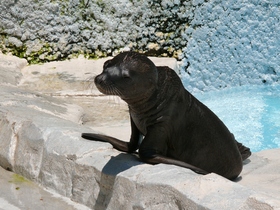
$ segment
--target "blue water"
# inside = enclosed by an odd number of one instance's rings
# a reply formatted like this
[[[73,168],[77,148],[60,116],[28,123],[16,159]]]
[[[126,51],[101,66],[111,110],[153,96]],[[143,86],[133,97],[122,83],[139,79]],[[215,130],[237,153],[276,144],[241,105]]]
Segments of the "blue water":
[[[236,139],[252,149],[251,150],[255,152],[267,149],[276,148],[280,148],[280,85],[268,86],[263,86],[249,86],[235,87],[222,90],[209,92],[198,94],[194,94],[197,98],[211,109],[226,125],[235,136]]]

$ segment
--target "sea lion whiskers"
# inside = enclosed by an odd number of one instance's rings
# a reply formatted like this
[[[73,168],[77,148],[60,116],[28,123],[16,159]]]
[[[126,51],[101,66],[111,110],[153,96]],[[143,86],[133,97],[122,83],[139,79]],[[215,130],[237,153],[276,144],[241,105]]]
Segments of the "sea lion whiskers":
[[[90,89],[91,91],[92,93],[92,91],[96,86],[94,82],[94,80],[97,75],[92,75],[88,77],[87,77],[83,83],[84,89],[87,90],[85,89]]]
[[[112,85],[113,86],[110,86],[111,95],[121,96],[122,95],[120,90],[116,87]]]
[[[121,94],[120,90],[111,83],[108,83],[110,84],[103,82],[105,81],[100,82],[105,84],[106,85],[102,85],[100,88],[103,90],[104,94],[109,95],[113,95],[120,96]]]

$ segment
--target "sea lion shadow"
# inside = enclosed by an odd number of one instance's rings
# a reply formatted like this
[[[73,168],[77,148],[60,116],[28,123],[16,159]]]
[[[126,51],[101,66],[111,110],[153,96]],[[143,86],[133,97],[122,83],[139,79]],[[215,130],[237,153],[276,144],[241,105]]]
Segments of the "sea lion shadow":
[[[249,159],[247,159],[243,161],[243,165],[246,165],[250,163],[252,161]]]
[[[247,159],[243,161],[243,165],[246,165],[250,163],[252,161],[249,159]],[[235,180],[232,180],[237,183],[238,182],[242,180],[242,176],[238,176]]]
[[[129,169],[130,168],[137,165],[143,164],[143,162],[141,162],[135,154],[131,154],[121,153],[116,156],[111,156],[111,158],[102,169],[102,173],[107,175],[111,175],[115,176],[121,172],[122,172]]]
[[[107,209],[108,204],[109,204],[112,197],[114,185],[118,174],[127,170],[135,166],[143,164],[143,162],[140,162],[136,155],[132,154],[120,153],[120,154],[116,156],[112,156],[111,158],[106,164],[103,168],[102,171],[99,183],[99,187],[100,187],[98,195],[96,201],[94,209]]]

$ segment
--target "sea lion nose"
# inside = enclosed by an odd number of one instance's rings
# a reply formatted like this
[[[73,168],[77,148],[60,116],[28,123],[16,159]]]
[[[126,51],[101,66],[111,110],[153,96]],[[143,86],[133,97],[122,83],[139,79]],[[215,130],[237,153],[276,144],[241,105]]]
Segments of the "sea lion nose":
[[[94,80],[95,84],[99,84],[103,82],[107,79],[107,75],[105,74],[101,74],[97,76],[96,76]]]

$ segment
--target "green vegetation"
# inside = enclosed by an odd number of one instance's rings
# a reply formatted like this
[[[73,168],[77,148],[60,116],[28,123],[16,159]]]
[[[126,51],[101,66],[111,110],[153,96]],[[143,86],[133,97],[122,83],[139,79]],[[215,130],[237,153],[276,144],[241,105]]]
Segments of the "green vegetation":
[[[26,179],[22,176],[17,174],[13,174],[12,176],[12,180],[9,181],[9,183],[18,184],[25,183],[29,183],[30,181]]]

